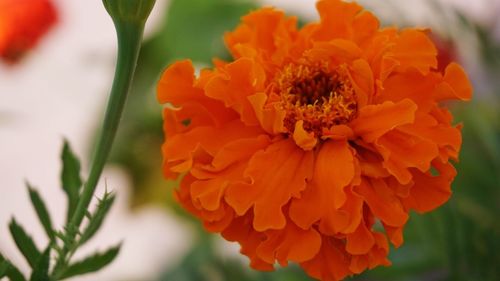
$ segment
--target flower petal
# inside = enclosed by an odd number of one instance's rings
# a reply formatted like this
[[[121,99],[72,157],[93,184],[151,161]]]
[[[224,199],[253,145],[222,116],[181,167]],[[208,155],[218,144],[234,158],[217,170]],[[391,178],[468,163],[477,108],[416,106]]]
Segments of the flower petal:
[[[269,137],[262,135],[255,138],[244,139],[240,139],[229,143],[220,150],[215,156],[210,165],[200,165],[192,168],[191,173],[197,180],[191,184],[191,196],[192,200],[197,202],[203,208],[210,211],[217,210],[220,206],[222,197],[227,186],[232,183],[237,182],[243,182],[244,176],[244,171],[248,164],[248,159],[256,152],[267,147],[270,143]]]
[[[253,218],[251,214],[247,214],[247,215],[235,218],[227,228],[222,231],[222,236],[229,241],[234,241],[238,242],[241,246],[240,252],[245,255],[249,257],[251,262],[250,265],[253,269],[264,271],[270,271],[274,270],[273,264],[267,262],[261,259],[257,254],[257,249],[262,242],[266,238],[264,233],[259,232],[255,231],[252,227],[252,222]]]
[[[354,157],[347,141],[343,140],[344,141],[328,141],[320,148],[314,168],[314,180],[319,186],[323,186],[323,188],[330,188],[332,191],[332,198],[330,198],[334,207],[338,209],[345,203],[346,197],[344,189],[354,178]]]
[[[349,268],[350,262],[349,254],[344,251],[344,244],[337,239],[325,236],[323,236],[320,252],[311,260],[300,264],[309,275],[320,280],[327,281],[336,281],[344,279],[348,275],[350,274]]]
[[[461,66],[455,63],[450,63],[445,70],[445,73],[443,81],[436,89],[435,94],[438,100],[448,100],[457,99],[465,101],[470,100],[472,96],[472,87],[470,82],[465,72]]]
[[[264,93],[258,93],[248,97],[248,99],[252,105],[258,119],[263,129],[267,132],[271,134],[277,134],[281,133],[285,131],[284,124],[283,120],[284,120],[286,112],[277,108],[272,104],[265,104],[268,100],[268,96]]]
[[[399,66],[400,71],[406,71],[410,68],[415,68],[423,74],[428,74],[431,68],[437,68],[437,50],[432,41],[424,32],[414,29],[406,29],[400,33],[392,51],[394,58],[399,61],[400,65]]]
[[[243,173],[246,167],[245,163],[238,163],[220,172],[213,173],[208,175],[206,172],[201,172],[194,168],[191,172],[192,174],[199,179],[193,182],[191,186],[191,196],[192,200],[197,202],[203,209],[210,211],[214,211],[220,208],[221,199],[227,186],[231,183],[239,181],[243,181]],[[200,179],[198,177],[203,173],[206,178]]]
[[[411,179],[411,174],[401,170],[406,170],[409,168],[417,168],[421,171],[426,171],[430,169],[431,161],[440,155],[436,144],[426,139],[404,133],[398,130],[394,130],[386,134],[378,139],[375,145],[383,157],[384,159],[383,166],[390,172],[403,184],[409,183]]]
[[[225,204],[221,205],[221,207],[216,210],[212,211],[201,209],[201,206],[192,200],[190,192],[191,186],[196,179],[189,174],[182,179],[179,189],[175,193],[175,199],[182,204],[183,207],[189,212],[203,221],[205,228],[209,231],[215,232],[219,232],[225,229],[231,222],[234,217],[234,211]]]
[[[265,135],[259,135],[254,138],[243,138],[230,142],[220,149],[214,157],[210,166],[205,168],[211,171],[219,171],[223,169],[236,162],[241,161],[248,159],[256,152],[269,146],[271,143],[269,136]]]
[[[261,231],[272,229],[281,229],[285,227],[286,221],[282,208],[293,197],[299,197],[301,192],[306,188],[306,180],[312,179],[313,157],[313,153],[304,151],[296,146],[292,140],[286,139],[270,145],[267,149],[257,152],[251,159],[245,174],[249,181],[248,183],[243,183],[233,184],[228,187],[225,198],[227,203],[233,207],[238,214],[244,214],[253,206],[255,219],[253,225],[256,230]]]
[[[430,73],[426,75],[422,75],[420,72],[414,71],[408,71],[410,72],[396,73],[387,78],[384,82],[382,90],[375,100],[375,102],[391,101],[398,102],[407,99],[411,99],[414,103],[418,105],[418,110],[427,112],[436,105],[435,97],[431,93],[435,92],[436,85],[438,85],[442,79],[440,76],[434,73]]]
[[[321,237],[316,230],[312,229],[304,230],[291,223],[287,223],[285,229],[281,230],[271,230],[266,232],[267,239],[257,248],[257,253],[259,257],[270,264],[274,264],[276,259],[283,266],[287,265],[289,260],[299,263],[312,259],[319,251],[321,244]]]
[[[181,61],[177,61],[169,67],[166,70],[162,75],[158,84],[157,92],[158,92],[157,98],[160,103],[170,103],[176,106],[180,106],[187,100],[191,100],[196,99],[203,95],[203,91],[200,89],[193,88],[195,78],[194,73],[194,68],[190,60],[185,60]]]
[[[363,200],[358,195],[354,194],[348,189],[346,191],[347,198],[345,204],[339,209],[335,208],[331,202],[333,197],[332,190],[329,186],[320,186],[313,182],[308,184],[307,188],[303,192],[301,197],[293,200],[290,206],[289,213],[290,218],[300,227],[304,229],[309,229],[314,224],[319,221],[319,229],[323,234],[334,235],[341,233],[350,233],[354,231],[360,223],[362,215]],[[309,206],[315,206],[313,209]]]
[[[370,105],[364,107],[360,109],[359,116],[351,122],[351,127],[356,135],[361,136],[366,142],[373,142],[381,136],[398,126],[410,123],[413,123],[415,111],[417,110],[417,106],[409,99],[405,99],[396,103],[387,101],[382,104]]]
[[[368,102],[372,100],[374,93],[374,79],[372,71],[370,65],[364,60],[360,59],[353,62],[350,68],[350,77],[354,88],[356,92],[358,108],[361,108],[368,104]]]
[[[265,58],[265,61],[273,61],[277,64],[282,62],[287,55],[292,45],[293,40],[297,34],[297,19],[294,17],[286,17],[283,12],[272,8],[263,8],[250,13],[242,18],[243,22],[236,30],[225,35],[225,42],[234,57],[238,58],[252,53],[256,56]]]
[[[348,126],[346,125],[335,125],[330,128],[323,131],[323,134],[322,139],[324,140],[328,139],[337,140],[343,140],[350,139],[354,137],[354,133],[352,129]]]
[[[264,87],[263,83],[266,79],[264,71],[260,66],[251,59],[247,58],[242,58],[231,63],[227,64],[216,74],[210,79],[205,87],[206,95],[217,100],[224,102],[225,106],[233,108],[240,115],[243,122],[248,125],[257,125],[258,121],[252,106],[248,101],[247,97],[254,94],[258,91],[262,91]]]
[[[433,176],[428,173],[423,173],[419,171],[413,171],[414,185],[411,187],[409,196],[403,199],[404,205],[408,208],[410,208],[422,213],[430,211],[445,203],[451,195],[451,183],[456,175],[456,171],[452,164],[448,163],[444,164],[436,160],[433,164],[439,174],[438,176]]]
[[[337,38],[352,39],[355,33],[353,27],[353,19],[362,11],[362,7],[355,3],[349,3],[337,0],[322,0],[317,2],[317,9],[321,18],[321,22],[315,33],[315,40],[328,41]]]
[[[309,50],[305,52],[304,56],[313,61],[330,61],[336,64],[340,64],[353,61],[361,57],[362,51],[355,43],[349,40],[341,39],[334,39],[327,42],[319,42],[315,43],[313,47]]]
[[[386,184],[383,180],[371,180],[371,182],[363,181],[362,184],[354,188],[355,191],[362,196],[374,215],[379,218],[385,223],[390,226],[401,226],[405,224],[408,218],[408,214],[404,210],[400,200],[396,197],[394,193]]]
[[[213,156],[223,147],[229,142],[239,139],[259,136],[264,132],[258,127],[254,127],[244,126],[238,119],[219,128],[210,127],[210,126],[197,127],[185,133],[174,135],[166,140],[162,147],[162,151],[165,156],[164,165],[164,169],[165,175],[169,175],[169,171],[179,174],[187,171],[191,168],[193,159],[197,150],[201,150],[206,153]]]
[[[354,157],[346,140],[340,140],[338,141],[328,141],[321,147],[316,160],[313,179],[299,198],[293,200],[289,210],[290,218],[299,226],[304,229],[309,229],[315,222],[320,221],[320,229],[322,233],[333,235],[342,232],[352,232],[356,228],[361,216],[362,200],[348,190],[344,190],[347,185],[354,179],[355,169]],[[315,208],[310,208],[310,206],[315,206]]]
[[[399,248],[402,245],[403,241],[403,227],[392,227],[385,224],[383,224],[385,230],[388,237],[395,248]]]
[[[295,129],[293,134],[293,138],[296,144],[300,147],[306,151],[312,150],[316,145],[317,143],[317,139],[314,135],[314,133],[310,133],[304,130],[303,125],[303,120],[299,120],[295,125]]]
[[[375,240],[371,231],[367,227],[363,221],[362,221],[357,228],[356,231],[351,234],[347,235],[346,251],[353,255],[360,255],[368,253],[375,243]]]

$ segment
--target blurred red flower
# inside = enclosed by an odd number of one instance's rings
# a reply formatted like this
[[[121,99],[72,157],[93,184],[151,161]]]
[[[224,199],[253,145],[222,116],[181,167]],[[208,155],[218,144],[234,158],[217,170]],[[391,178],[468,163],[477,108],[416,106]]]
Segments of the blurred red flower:
[[[15,63],[29,50],[36,46],[39,40],[57,21],[57,12],[53,3],[49,0],[0,0],[0,56],[6,63]]]

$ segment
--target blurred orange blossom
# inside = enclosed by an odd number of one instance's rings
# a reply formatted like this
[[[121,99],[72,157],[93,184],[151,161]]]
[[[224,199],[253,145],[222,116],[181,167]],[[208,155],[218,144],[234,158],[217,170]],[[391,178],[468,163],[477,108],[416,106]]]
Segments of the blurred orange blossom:
[[[20,59],[26,52],[34,47],[42,36],[54,25],[57,20],[57,13],[55,8],[50,0],[0,0],[0,56],[6,63],[14,63]]]

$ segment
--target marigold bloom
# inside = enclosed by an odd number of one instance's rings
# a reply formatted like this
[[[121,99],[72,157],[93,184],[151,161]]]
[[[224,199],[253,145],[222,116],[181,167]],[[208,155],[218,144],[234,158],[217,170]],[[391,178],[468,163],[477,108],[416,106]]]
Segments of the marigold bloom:
[[[470,100],[472,90],[466,74],[458,64],[450,63],[442,73],[437,70],[436,49],[424,31],[415,29],[380,28],[377,18],[357,4],[333,0],[320,0],[317,5],[321,21],[297,29],[297,19],[272,8],[262,8],[243,17],[241,25],[224,37],[234,58],[233,62],[214,61],[214,69],[203,69],[197,78],[191,61],[178,61],[165,71],[158,85],[158,100],[164,104],[164,128],[166,140],[162,148],[164,159],[163,169],[166,177],[174,179],[183,174],[181,186],[176,193],[178,201],[190,212],[201,220],[208,231],[220,233],[228,240],[241,244],[241,252],[250,258],[252,268],[271,271],[276,262],[284,266],[290,261],[299,263],[310,276],[322,280],[338,280],[380,265],[388,265],[389,240],[396,248],[403,243],[403,229],[410,211],[427,212],[445,203],[451,194],[450,186],[457,172],[449,161],[457,160],[461,144],[460,126],[452,126],[452,116],[442,103],[451,100]]]
[[[16,62],[24,53],[35,46],[39,40],[53,25],[57,19],[57,13],[51,1],[47,0],[0,0],[0,58],[7,62],[12,63]]]

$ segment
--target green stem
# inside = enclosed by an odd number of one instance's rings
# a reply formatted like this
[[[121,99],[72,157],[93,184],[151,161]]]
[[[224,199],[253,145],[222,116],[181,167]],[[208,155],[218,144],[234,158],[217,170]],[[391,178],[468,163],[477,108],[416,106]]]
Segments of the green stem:
[[[135,24],[122,24],[117,26],[118,42],[118,60],[113,84],[99,141],[96,148],[88,179],[84,186],[80,199],[73,217],[70,222],[69,227],[75,227],[79,226],[85,216],[86,211],[92,198],[99,179],[110,152],[117,130],[125,103],[132,81],[139,53],[143,29]]]
[[[88,178],[85,184],[79,201],[74,214],[68,224],[66,241],[70,241],[72,243],[66,243],[53,271],[53,276],[56,280],[62,274],[68,260],[72,254],[76,244],[75,239],[79,230],[95,191],[98,182],[108,157],[118,128],[125,103],[133,78],[139,54],[144,27],[144,24],[139,24],[135,22],[121,22],[115,24],[118,40],[118,49],[117,62],[114,80],[109,99],[102,128],[94,154]]]

